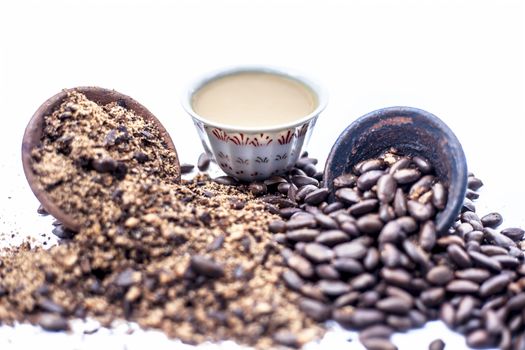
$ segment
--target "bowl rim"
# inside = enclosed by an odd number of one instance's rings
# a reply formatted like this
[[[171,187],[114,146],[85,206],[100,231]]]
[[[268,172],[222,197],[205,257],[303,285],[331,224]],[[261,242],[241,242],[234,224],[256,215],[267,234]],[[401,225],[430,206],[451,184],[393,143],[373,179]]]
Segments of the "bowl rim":
[[[307,77],[303,74],[291,69],[265,65],[236,65],[217,69],[202,75],[187,85],[180,98],[181,103],[185,111],[195,120],[216,128],[234,132],[250,132],[254,133],[261,132],[274,132],[299,126],[318,116],[326,107],[328,102],[328,92],[317,80]],[[290,79],[294,80],[304,85],[312,91],[317,96],[317,105],[315,109],[307,115],[290,123],[267,127],[241,127],[228,124],[213,122],[206,118],[201,116],[194,111],[192,104],[192,98],[195,93],[205,85],[215,80],[226,76],[238,74],[240,73],[262,73],[278,75]]]

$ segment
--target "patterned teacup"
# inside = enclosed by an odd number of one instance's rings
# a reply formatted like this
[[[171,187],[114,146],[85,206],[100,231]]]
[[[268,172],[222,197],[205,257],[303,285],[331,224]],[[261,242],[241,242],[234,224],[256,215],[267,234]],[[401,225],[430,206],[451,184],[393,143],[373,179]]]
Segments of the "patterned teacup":
[[[318,84],[309,79],[286,70],[264,67],[239,67],[223,70],[209,74],[192,84],[182,99],[183,106],[193,120],[205,150],[216,162],[225,173],[243,181],[249,181],[262,180],[285,172],[293,166],[307,144],[319,114],[323,111],[327,103],[327,94]],[[276,74],[299,82],[307,87],[314,93],[316,100],[316,107],[311,113],[292,122],[267,128],[249,127],[241,127],[213,122],[197,114],[192,105],[192,98],[195,92],[211,81],[226,76],[243,72]]]

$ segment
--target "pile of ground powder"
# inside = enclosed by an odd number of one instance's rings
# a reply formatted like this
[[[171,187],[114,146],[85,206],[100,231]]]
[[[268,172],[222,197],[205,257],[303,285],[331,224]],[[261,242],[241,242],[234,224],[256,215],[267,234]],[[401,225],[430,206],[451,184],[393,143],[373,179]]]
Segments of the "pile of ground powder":
[[[48,250],[40,248],[31,249],[28,244],[2,252],[0,260],[0,323],[10,324],[16,321],[34,322],[49,330],[64,330],[68,328],[68,319],[94,317],[106,326],[116,319],[135,320],[141,327],[162,329],[168,336],[190,343],[231,339],[241,343],[263,348],[281,345],[299,346],[321,335],[322,330],[298,308],[296,295],[288,291],[279,279],[284,268],[278,245],[267,230],[268,223],[277,217],[267,212],[263,204],[241,188],[220,185],[203,176],[182,184],[174,183],[179,171],[174,167],[175,153],[167,149],[155,127],[118,103],[100,106],[78,93],[73,91],[55,112],[45,118],[45,128],[41,146],[33,151],[33,170],[38,174],[39,182],[62,209],[83,222],[83,228],[71,238]]]

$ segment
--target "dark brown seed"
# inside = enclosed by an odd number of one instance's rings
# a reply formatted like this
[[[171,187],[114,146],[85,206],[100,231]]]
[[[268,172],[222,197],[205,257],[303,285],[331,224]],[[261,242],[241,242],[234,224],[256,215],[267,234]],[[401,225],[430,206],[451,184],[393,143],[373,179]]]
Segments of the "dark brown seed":
[[[479,179],[474,177],[468,177],[467,185],[470,190],[476,191],[483,186],[483,182]]]
[[[340,202],[334,202],[329,204],[323,209],[323,213],[328,215],[329,214],[334,212],[343,208],[345,206]]]
[[[467,321],[477,304],[477,301],[472,296],[466,295],[468,296],[463,297],[460,302],[456,313],[456,323],[458,324],[462,324],[466,321]]]
[[[414,218],[413,218],[409,216],[402,216],[404,217],[400,217],[396,220],[400,225],[403,231],[407,233],[411,233],[415,231],[418,227],[417,223]]]
[[[384,325],[373,325],[359,332],[359,338],[361,342],[363,339],[376,338],[383,338],[388,339],[394,332],[394,331],[391,327]]]
[[[449,282],[454,278],[454,273],[448,266],[444,265],[440,265],[433,268],[429,270],[426,276],[427,281],[435,285],[445,285]]]
[[[389,203],[393,200],[396,193],[396,189],[397,185],[392,175],[386,174],[381,176],[377,182],[377,196],[379,200],[383,203]]]
[[[307,186],[300,187],[297,192],[295,196],[295,200],[298,201],[303,201],[307,194],[308,194],[318,189],[318,187],[313,185],[305,185]]]
[[[403,332],[408,330],[412,328],[412,323],[409,317],[405,316],[393,315],[388,315],[386,321],[387,324],[395,329],[400,332]]]
[[[288,192],[292,184],[288,183],[279,183],[277,186],[277,191],[282,194],[286,195]],[[296,189],[298,188],[296,187],[295,187]]]
[[[310,164],[316,165],[318,163],[318,159],[314,158],[308,157],[308,153],[305,151],[297,161],[295,165],[296,167],[301,168],[302,168],[307,165]]]
[[[453,328],[456,322],[455,319],[456,319],[454,307],[448,302],[444,302],[441,306],[439,314],[440,319],[450,328]]]
[[[400,169],[396,171],[393,175],[394,179],[396,180],[398,184],[407,184],[412,183],[416,181],[421,177],[421,173],[419,170],[412,168],[403,168],[405,169]]]
[[[320,264],[322,265],[318,265],[315,267],[315,271],[318,277],[322,279],[330,279],[337,280],[341,277],[339,273],[332,265],[326,264]]]
[[[518,267],[520,263],[518,259],[512,256],[508,255],[496,255],[491,258],[499,262],[503,268],[507,268],[513,270]]]
[[[216,178],[215,177],[214,181],[219,184],[231,186],[236,186],[239,184],[237,180],[232,177],[228,176],[220,176]]]
[[[431,288],[423,291],[420,295],[420,298],[423,303],[427,306],[431,307],[436,306],[442,303],[445,297],[445,292],[444,288],[434,287],[436,288]]]
[[[61,239],[70,239],[74,237],[76,233],[66,228],[61,224],[59,224],[52,229],[52,233]]]
[[[393,165],[392,165],[388,171],[391,174],[395,173],[398,170],[403,169],[409,167],[412,162],[411,161],[411,160],[405,157],[398,159]]]
[[[298,340],[296,335],[289,331],[285,330],[280,330],[275,333],[273,337],[274,341],[279,344],[283,345],[287,347],[295,348],[299,347],[299,340]]]
[[[359,308],[354,310],[348,315],[350,316],[346,318],[348,322],[342,322],[347,323],[356,328],[359,329],[375,324],[379,324],[385,321],[385,317],[384,313],[378,310],[372,309],[367,309]]]
[[[363,233],[372,234],[379,233],[383,227],[383,222],[382,222],[377,214],[368,214],[359,218],[356,223],[359,230]]]
[[[385,294],[389,296],[395,297],[403,299],[408,303],[412,304],[413,302],[413,298],[411,294],[403,289],[398,287],[388,285],[385,289]]]
[[[483,315],[484,325],[485,323],[485,328],[488,332],[490,334],[495,335],[499,335],[503,329],[503,321],[494,310],[490,309],[488,309]]]
[[[427,175],[422,177],[416,182],[412,185],[409,191],[409,198],[414,199],[419,199],[425,193],[430,192],[428,191],[430,190],[435,177],[431,175]],[[426,196],[429,196],[429,200],[431,199],[432,193]]]
[[[479,243],[483,240],[483,232],[479,231],[471,231],[464,236],[465,240],[470,241],[475,241]]]
[[[351,292],[343,294],[336,299],[335,300],[333,304],[334,307],[338,308],[349,305],[353,305],[358,299],[361,294],[360,292],[355,291],[351,291]]]
[[[308,260],[301,256],[297,254],[294,254],[288,258],[287,261],[288,266],[294,270],[301,276],[305,278],[310,278],[314,276],[314,270],[312,265]]]
[[[338,224],[336,220],[329,216],[324,214],[318,214],[314,215],[314,217],[315,221],[316,220],[320,227],[324,228],[325,229],[329,229],[333,230],[338,228]]]
[[[341,243],[348,242],[350,239],[347,234],[340,230],[329,230],[323,232],[316,237],[315,240],[318,243],[331,247]]]
[[[470,211],[475,212],[476,210],[475,206],[473,202],[467,198],[465,198],[463,203],[462,210],[463,211]]]
[[[291,241],[300,242],[312,242],[316,239],[319,234],[319,230],[313,229],[298,229],[296,230],[288,231],[286,234],[287,239]]]
[[[306,203],[312,205],[317,205],[324,201],[327,197],[330,191],[326,188],[320,188],[316,190],[311,192],[305,196],[304,201]]]
[[[404,236],[404,233],[398,221],[397,220],[395,221],[391,221],[386,224],[382,229],[378,237],[378,239],[379,243],[383,243],[390,242],[394,243],[401,240]]]
[[[199,157],[198,159],[197,166],[200,171],[204,171],[207,170],[210,164],[210,158],[206,153],[202,153]]]
[[[191,258],[190,263],[191,268],[198,274],[208,277],[213,278],[221,278],[224,274],[224,269],[221,264],[217,263],[210,259],[203,256],[196,255]]]
[[[509,299],[506,306],[509,312],[521,310],[525,307],[525,291],[521,293],[514,296]]]
[[[402,244],[403,248],[406,253],[410,258],[412,261],[421,266],[426,268],[429,264],[429,258],[427,254],[419,247],[415,245],[412,241],[408,240],[404,240]]]
[[[360,196],[355,190],[348,188],[342,188],[338,190],[337,190],[335,194],[336,197],[341,201],[346,204],[347,204],[351,205],[360,201],[361,200]]]
[[[493,341],[487,331],[482,329],[479,329],[472,332],[467,335],[466,342],[469,347],[476,348],[484,348],[489,347],[491,346]]]
[[[496,294],[504,290],[508,286],[511,281],[510,277],[506,274],[502,274],[491,277],[482,283],[479,289],[479,293],[481,297],[488,297],[492,295]]]
[[[301,187],[307,185],[313,185],[317,187],[319,186],[319,181],[314,178],[308,177],[309,176],[298,175],[294,175],[296,176],[292,176],[291,180],[296,186]]]
[[[455,244],[452,244],[447,247],[447,252],[449,256],[454,263],[461,268],[467,268],[472,266],[472,262],[469,256],[460,246]]]
[[[254,196],[258,196],[263,195],[267,193],[267,186],[263,183],[253,182],[255,183],[253,183],[249,185],[249,190]]]
[[[500,342],[499,340],[498,348],[502,350],[511,350],[512,344],[512,336],[510,331],[508,328],[504,328],[501,332]]]
[[[376,307],[380,310],[387,313],[402,314],[407,314],[412,307],[412,303],[407,303],[407,301],[402,298],[392,297],[388,297],[381,300],[376,303]]]
[[[317,169],[315,165],[313,164],[307,164],[303,169],[303,170],[306,174],[306,175],[311,177],[315,177],[316,173],[317,173]]]
[[[379,293],[377,291],[373,290],[368,290],[370,291],[363,291],[361,295],[359,297],[357,304],[358,307],[362,308],[366,308],[374,306],[380,298],[381,297]]]
[[[369,248],[363,260],[363,264],[365,268],[369,271],[374,270],[377,266],[379,262],[380,258],[380,254],[376,248],[370,247],[372,248]]]
[[[412,327],[417,328],[423,327],[426,323],[427,321],[427,317],[421,312],[417,310],[413,309],[408,312],[408,317],[410,318],[412,325]]]
[[[396,217],[394,210],[392,206],[387,204],[381,204],[379,210],[379,215],[380,219],[384,222],[388,222],[394,220]]]
[[[429,345],[429,350],[444,350],[445,348],[445,343],[440,339],[435,339],[437,340],[433,340]]]
[[[410,199],[407,203],[407,207],[408,211],[412,217],[421,222],[422,221],[426,221],[431,218],[434,213],[434,210],[431,204],[423,204],[417,201],[411,200]]]
[[[36,212],[41,215],[44,216],[50,215],[49,214],[46,209],[41,205],[43,204],[40,204],[37,209]]]
[[[38,301],[38,307],[44,311],[51,313],[58,314],[62,314],[66,313],[66,309],[62,306],[56,303],[52,300],[47,298],[43,298],[43,299]]]
[[[446,289],[448,292],[459,293],[473,294],[478,292],[480,286],[476,283],[468,280],[453,280],[447,284]]]
[[[366,273],[362,273],[349,281],[350,287],[351,285],[352,290],[363,291],[375,285],[376,283],[376,279],[372,274]]]
[[[413,277],[406,271],[402,269],[397,268],[397,269],[386,268],[382,268],[380,272],[383,279],[388,283],[401,287],[410,287]]]
[[[295,213],[302,212],[302,210],[298,208],[294,207],[290,207],[286,208],[283,208],[279,210],[279,213],[282,218],[288,219],[292,217]]]
[[[361,162],[357,164],[354,168],[354,169],[358,174],[362,174],[369,171],[374,170],[380,170],[384,169],[386,165],[384,161],[381,159],[369,159]]]
[[[300,293],[304,296],[308,298],[317,300],[326,303],[328,302],[328,300],[318,286],[316,286],[309,284],[305,284],[300,288]]]
[[[288,287],[289,288],[293,290],[299,291],[304,284],[304,282],[302,279],[295,271],[291,270],[285,270],[282,275],[282,277],[285,283]]]
[[[378,180],[384,173],[382,170],[369,170],[371,171],[364,172],[357,180],[357,186],[361,191],[365,191],[370,189],[376,184]]]
[[[351,237],[356,237],[360,235],[362,233],[360,233],[356,223],[355,221],[344,221],[346,222],[342,222],[340,225],[341,230],[348,234]]]
[[[397,217],[401,217],[406,215],[407,211],[407,201],[402,189],[398,188],[396,191],[394,199],[393,208],[394,206],[394,211]]]
[[[273,233],[284,233],[286,230],[286,224],[284,221],[280,220],[275,220],[269,223],[269,231]]]
[[[287,180],[284,178],[280,176],[273,176],[269,178],[263,181],[266,186],[276,186],[281,183],[287,183]]]
[[[443,247],[447,247],[453,244],[463,248],[465,247],[465,243],[463,239],[458,236],[454,236],[448,235],[442,237],[438,239],[436,243],[440,246]]]
[[[321,322],[326,320],[330,317],[331,313],[330,307],[325,304],[315,300],[305,298],[301,298],[299,302],[299,306],[302,311],[307,315],[316,321]]]
[[[495,228],[499,226],[503,221],[502,215],[496,212],[494,212],[486,215],[481,218],[481,223],[482,221],[483,226],[488,227]]]
[[[470,268],[466,269],[457,271],[456,272],[455,274],[457,278],[462,279],[469,280],[477,283],[481,283],[488,279],[490,277],[491,273],[487,270],[479,268]]]
[[[428,160],[424,158],[419,156],[416,156],[412,158],[412,162],[417,166],[422,173],[426,174],[431,172],[432,170],[432,166]]]
[[[286,225],[288,230],[294,230],[302,228],[315,228],[317,225],[316,221],[313,216],[309,215],[311,216],[306,217],[296,218],[287,222]]]
[[[474,200],[479,198],[479,194],[476,192],[470,189],[467,189],[465,197],[471,200]]]
[[[348,284],[340,281],[325,280],[321,280],[317,285],[324,294],[331,297],[337,297],[343,294],[350,292],[351,288]]]
[[[496,272],[502,271],[502,267],[500,263],[496,260],[481,253],[473,251],[469,251],[468,253],[469,255],[476,264],[490,269]]]
[[[389,340],[384,338],[367,338],[362,340],[362,343],[364,347],[368,350],[395,350],[399,349]]]
[[[334,252],[329,248],[321,244],[315,243],[309,243],[305,245],[303,255],[315,263],[321,263],[329,261],[335,256]]]
[[[428,252],[430,252],[434,246],[436,242],[436,230],[435,225],[433,221],[428,221],[421,225],[422,226],[419,233],[419,237],[418,239],[420,247]]]
[[[396,248],[396,246],[390,243],[385,243],[382,248],[380,252],[381,262],[382,260],[383,265],[387,267],[395,267],[399,265],[400,263],[401,255],[400,251]]]
[[[487,240],[499,246],[507,248],[511,247],[516,246],[516,243],[511,239],[505,235],[502,234],[491,228],[486,227],[483,231]]]
[[[362,244],[357,242],[351,241],[352,242],[343,243],[335,246],[333,249],[337,257],[342,258],[362,259],[367,253],[367,248]]]
[[[354,175],[349,173],[348,174],[344,174],[335,178],[333,181],[333,184],[335,188],[349,187],[353,186],[356,182],[358,178]]]
[[[525,230],[524,230],[520,228],[507,228],[503,230],[500,233],[506,236],[515,242],[518,242],[524,239],[525,231]]]
[[[348,212],[353,216],[359,216],[376,210],[378,206],[378,200],[376,199],[367,199],[360,202],[354,204],[349,208]]]
[[[67,319],[60,315],[52,313],[43,313],[38,316],[37,323],[44,329],[48,331],[53,331],[55,332],[69,330],[69,325]]]

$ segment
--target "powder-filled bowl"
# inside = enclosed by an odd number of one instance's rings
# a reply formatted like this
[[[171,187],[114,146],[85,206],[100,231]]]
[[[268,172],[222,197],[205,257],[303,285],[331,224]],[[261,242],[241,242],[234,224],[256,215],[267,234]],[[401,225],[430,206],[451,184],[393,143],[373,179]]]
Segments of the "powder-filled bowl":
[[[225,173],[243,181],[253,181],[265,179],[271,176],[284,173],[294,165],[300,155],[302,150],[307,144],[319,114],[324,110],[327,102],[327,93],[316,83],[298,74],[285,70],[263,67],[237,67],[208,74],[191,85],[182,98],[182,104],[186,111],[192,118],[202,143],[205,150],[216,162]],[[260,125],[239,125],[217,121],[201,115],[194,108],[193,101],[195,94],[208,84],[222,78],[244,73],[265,74],[274,75],[298,83],[311,91],[315,98],[315,104],[310,113],[292,120],[285,120],[280,123],[275,121],[270,125],[266,125],[262,121]]]
[[[167,148],[176,153],[174,144],[166,130],[157,118],[147,109],[135,100],[130,97],[113,90],[106,89],[98,87],[75,87],[77,88],[67,89],[51,97],[40,106],[35,113],[27,126],[23,137],[22,150],[22,160],[24,172],[32,191],[45,209],[66,227],[74,231],[78,231],[82,227],[80,223],[65,212],[51,199],[48,193],[40,185],[32,166],[32,158],[31,153],[34,148],[40,145],[43,134],[44,122],[44,117],[49,115],[60,106],[67,96],[68,92],[73,91],[77,91],[83,94],[89,99],[99,104],[104,105],[113,102],[117,102],[125,106],[146,120],[151,122],[157,129]],[[175,180],[180,182],[180,168],[177,157],[174,167],[178,174]]]
[[[431,113],[419,109],[408,107],[391,107],[374,111],[363,116],[355,121],[343,131],[336,141],[327,159],[324,176],[324,182],[333,193],[333,180],[341,174],[349,172],[353,166],[363,160],[376,157],[393,146],[402,154],[413,156],[421,156],[429,160],[435,169],[436,175],[448,189],[448,200],[445,209],[437,215],[436,227],[439,232],[443,233],[452,225],[461,209],[466,190],[468,173],[465,155],[458,139],[446,124]]]

